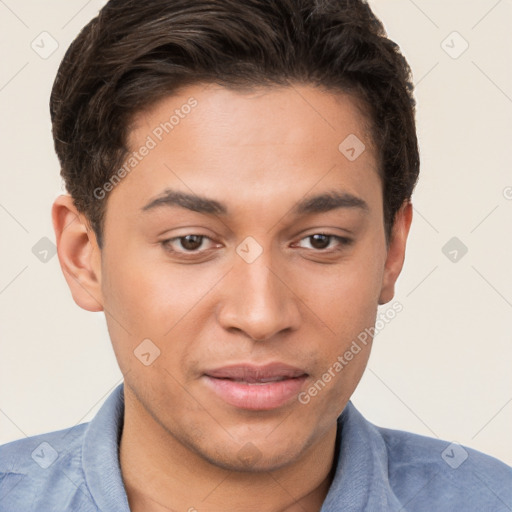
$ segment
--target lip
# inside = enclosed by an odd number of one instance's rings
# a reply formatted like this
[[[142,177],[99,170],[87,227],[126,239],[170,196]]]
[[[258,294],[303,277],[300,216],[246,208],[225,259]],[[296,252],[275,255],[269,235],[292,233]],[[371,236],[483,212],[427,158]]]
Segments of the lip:
[[[281,407],[298,394],[308,375],[304,370],[282,363],[272,363],[261,366],[249,364],[242,364],[232,365],[205,371],[203,375],[204,382],[217,396],[230,405],[241,409],[252,410],[271,410]]]

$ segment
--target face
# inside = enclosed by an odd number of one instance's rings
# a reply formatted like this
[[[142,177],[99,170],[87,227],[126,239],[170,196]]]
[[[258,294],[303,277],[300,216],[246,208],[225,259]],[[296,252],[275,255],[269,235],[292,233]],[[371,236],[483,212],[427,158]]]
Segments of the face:
[[[312,87],[302,86],[236,92],[219,86],[196,85],[166,99],[135,118],[129,139],[130,150],[138,153],[108,197],[97,294],[104,310],[115,353],[125,378],[125,393],[139,411],[193,453],[218,466],[236,470],[269,470],[290,464],[335,430],[336,420],[359,382],[369,355],[371,339],[349,361],[344,356],[362,331],[374,325],[378,304],[389,300],[402,263],[407,224],[399,214],[396,235],[387,246],[383,218],[382,185],[364,115],[350,96],[328,93]]]

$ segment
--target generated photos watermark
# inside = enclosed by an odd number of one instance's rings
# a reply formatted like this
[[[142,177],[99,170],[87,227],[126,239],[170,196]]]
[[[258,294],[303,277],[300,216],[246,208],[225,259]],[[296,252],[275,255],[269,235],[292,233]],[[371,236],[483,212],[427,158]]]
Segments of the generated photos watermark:
[[[115,172],[109,179],[109,180],[100,187],[95,188],[93,192],[95,198],[99,200],[104,199],[108,193],[112,191],[146,156],[162,141],[164,137],[168,134],[198,105],[198,101],[194,97],[190,97],[185,103],[175,110],[168,120],[162,122],[154,128],[146,138],[145,142],[138,150],[131,152],[125,160],[124,165]]]
[[[298,400],[301,404],[306,405],[325,388],[327,384],[337,376],[362,350],[381,331],[403,310],[403,305],[397,300],[385,311],[379,315],[374,327],[366,328],[358,334],[357,338],[353,340],[349,348],[342,354],[340,354],[330,367],[322,374],[321,378],[317,379],[307,390],[298,394]]]

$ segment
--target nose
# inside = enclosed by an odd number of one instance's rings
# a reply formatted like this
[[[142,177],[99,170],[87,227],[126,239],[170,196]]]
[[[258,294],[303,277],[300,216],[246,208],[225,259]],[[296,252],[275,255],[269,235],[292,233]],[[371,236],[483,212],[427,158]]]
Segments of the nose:
[[[231,331],[241,331],[253,340],[262,341],[270,339],[278,333],[297,330],[300,320],[300,311],[298,305],[298,299],[293,289],[293,283],[289,283],[285,273],[276,268],[272,268],[270,255],[264,253],[255,261],[248,263],[235,255],[237,261],[223,282],[221,305],[218,309],[218,320],[224,329]]]

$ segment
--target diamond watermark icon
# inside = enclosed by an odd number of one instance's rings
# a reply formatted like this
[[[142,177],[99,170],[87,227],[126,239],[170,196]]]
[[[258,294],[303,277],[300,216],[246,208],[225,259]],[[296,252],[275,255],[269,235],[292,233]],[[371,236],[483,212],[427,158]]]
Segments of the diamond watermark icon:
[[[469,48],[469,44],[465,38],[457,31],[452,31],[441,43],[441,47],[453,60],[457,59]]]
[[[145,339],[134,349],[134,354],[145,366],[149,366],[160,356],[161,352],[159,348],[149,339]]]
[[[255,463],[260,459],[262,455],[260,450],[251,442],[247,442],[239,451],[237,455],[238,459],[246,466],[251,466]]]
[[[45,31],[42,31],[31,43],[31,47],[35,53],[36,53],[43,59],[47,59],[58,49],[59,45],[57,41],[52,35]]]
[[[31,454],[32,459],[38,464],[41,468],[46,469],[52,465],[58,457],[58,452],[47,442],[42,442],[35,448]]]
[[[57,251],[56,246],[49,238],[45,236],[40,239],[32,248],[32,253],[43,263],[47,263],[55,255]]]
[[[238,255],[248,263],[252,263],[262,254],[263,250],[262,246],[252,237],[248,236],[237,246],[236,251]]]
[[[456,237],[452,237],[441,249],[443,253],[448,259],[454,263],[458,263],[468,252],[468,248],[460,239]]]
[[[467,451],[458,443],[452,442],[441,454],[442,459],[448,464],[451,468],[456,469],[467,459],[469,455]]]
[[[338,149],[349,161],[353,162],[365,151],[366,147],[364,143],[354,134],[350,134],[339,144]]]

